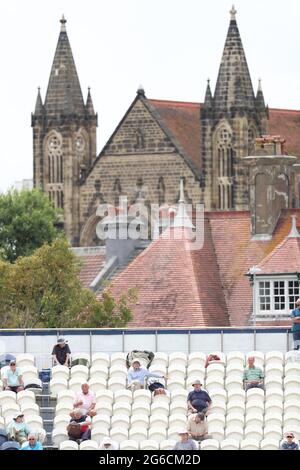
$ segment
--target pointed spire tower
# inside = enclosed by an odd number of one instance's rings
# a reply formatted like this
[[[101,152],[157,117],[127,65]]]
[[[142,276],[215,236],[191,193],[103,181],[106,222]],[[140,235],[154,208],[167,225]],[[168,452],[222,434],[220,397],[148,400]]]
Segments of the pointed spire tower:
[[[249,155],[249,150],[253,147],[256,137],[266,133],[267,116],[262,93],[260,89],[257,97],[255,97],[245,54],[236,19],[236,11],[233,5],[230,14],[230,21],[216,84],[215,91],[213,97],[208,83],[206,91],[205,100],[200,112],[202,148],[203,200],[206,210],[213,210],[217,209],[226,210],[244,210],[249,208],[248,191],[248,180],[247,171],[243,163],[243,158]]]
[[[96,157],[96,139],[97,117],[94,111],[90,91],[85,105],[77,72],[71,48],[66,29],[66,20],[63,15],[60,21],[60,31],[51,71],[44,106],[39,90],[32,121],[34,144],[34,185],[44,190],[57,208],[63,209],[64,215],[64,228],[71,243],[77,245],[79,241],[80,221],[79,207],[80,193],[80,186],[91,167]]]

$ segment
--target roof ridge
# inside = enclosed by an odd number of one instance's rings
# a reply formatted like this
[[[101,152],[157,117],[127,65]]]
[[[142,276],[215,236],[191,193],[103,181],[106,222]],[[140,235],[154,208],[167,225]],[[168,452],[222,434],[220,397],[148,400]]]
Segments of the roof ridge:
[[[149,97],[148,101],[153,102],[164,103],[169,104],[167,103],[176,105],[184,107],[188,105],[193,105],[196,107],[203,105],[203,103],[199,102],[180,101],[176,100],[168,100],[151,98],[151,100]]]
[[[298,246],[300,245],[300,239],[295,237],[290,237],[286,236],[264,259],[256,266],[263,267],[268,262],[276,255],[278,251],[282,249],[282,248],[285,244],[290,243],[295,239]]]

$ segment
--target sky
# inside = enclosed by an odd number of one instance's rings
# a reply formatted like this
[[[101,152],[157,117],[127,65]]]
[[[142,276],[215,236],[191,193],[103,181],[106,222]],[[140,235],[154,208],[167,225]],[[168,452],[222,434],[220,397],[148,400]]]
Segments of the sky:
[[[135,97],[137,88],[142,85],[148,98],[196,102],[203,102],[207,80],[210,77],[212,90],[214,90],[230,18],[231,1],[225,0],[84,0],[11,0],[7,2],[0,0],[1,85],[0,90],[1,167],[0,176],[0,191],[6,191],[16,181],[32,177],[33,160],[31,114],[34,110],[38,85],[44,100],[60,27],[59,20],[63,13],[68,21],[66,25],[84,97],[90,87],[95,110],[98,114],[97,154],[100,152]],[[300,0],[236,0],[234,4],[237,11],[236,16],[255,92],[259,78],[261,78],[266,103],[273,108],[300,109],[300,47],[299,34]]]

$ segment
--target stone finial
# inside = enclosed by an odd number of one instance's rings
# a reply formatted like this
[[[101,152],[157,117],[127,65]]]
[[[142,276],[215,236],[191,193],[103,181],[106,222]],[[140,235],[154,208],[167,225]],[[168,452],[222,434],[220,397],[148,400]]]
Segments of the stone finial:
[[[291,230],[288,236],[288,238],[300,238],[300,235],[297,229],[296,220],[296,215],[293,215],[291,216],[292,220],[292,225]]]
[[[184,190],[183,178],[181,176],[180,181],[180,192],[179,203],[185,203]]]
[[[261,82],[262,82],[261,78],[259,78],[258,81],[258,91],[262,92],[262,86]]]
[[[186,211],[186,206],[185,202],[184,191],[183,179],[181,176],[180,181],[180,194],[177,213],[174,219],[173,227],[176,228],[186,228],[193,229],[194,227],[191,220]]]
[[[236,10],[234,5],[232,5],[232,7],[230,11],[231,19],[232,20],[236,20],[236,16],[237,10]]]
[[[60,18],[61,28],[61,32],[66,32],[66,27],[65,25],[67,21],[64,16],[63,14],[61,20]]]
[[[143,85],[140,84],[138,88],[137,93],[139,95],[145,96],[145,91]]]

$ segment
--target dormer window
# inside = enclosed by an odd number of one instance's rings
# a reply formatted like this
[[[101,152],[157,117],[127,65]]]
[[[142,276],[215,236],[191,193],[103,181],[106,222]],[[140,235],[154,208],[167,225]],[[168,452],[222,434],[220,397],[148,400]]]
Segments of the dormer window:
[[[256,304],[256,308],[257,316],[289,316],[292,309],[295,309],[295,303],[298,298],[300,293],[299,284],[297,277],[288,276],[287,278],[282,277],[278,277],[271,279],[260,279],[255,278]]]

